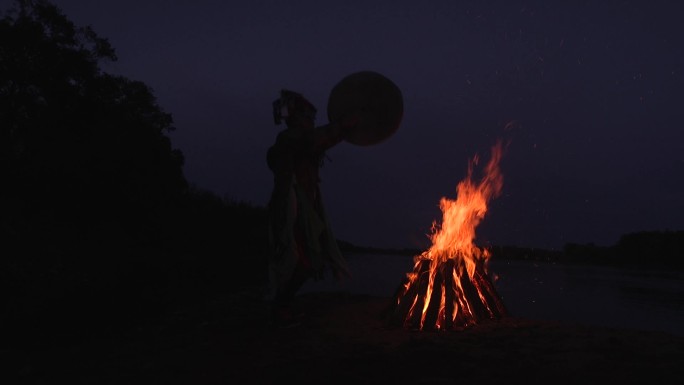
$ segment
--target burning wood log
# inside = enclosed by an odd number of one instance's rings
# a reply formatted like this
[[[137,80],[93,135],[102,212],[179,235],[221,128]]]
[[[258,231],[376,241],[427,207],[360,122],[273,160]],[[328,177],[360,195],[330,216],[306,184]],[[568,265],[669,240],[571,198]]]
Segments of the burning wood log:
[[[501,319],[509,314],[483,266],[476,267],[471,278],[464,265],[456,266],[455,259],[449,259],[431,270],[431,260],[421,260],[416,263],[414,273],[417,278],[411,282],[410,276],[404,283],[401,289],[397,291],[393,300],[394,305],[388,323],[389,327],[402,327],[414,330],[453,330],[473,325],[485,320]]]
[[[487,208],[487,203],[491,198],[500,194],[503,179],[498,166],[502,151],[500,142],[492,148],[492,157],[487,165],[485,174],[479,184],[473,184],[472,179],[473,166],[477,163],[477,157],[473,159],[469,165],[467,178],[459,183],[457,200],[441,199],[440,206],[443,212],[442,228],[437,229],[431,237],[433,244],[431,248],[414,258],[415,262],[413,272],[408,273],[405,281],[396,292],[392,311],[388,321],[388,326],[422,330],[446,330],[463,328],[488,319],[499,319],[508,315],[507,311],[487,272],[486,265],[490,252],[474,245],[475,228],[483,218]]]

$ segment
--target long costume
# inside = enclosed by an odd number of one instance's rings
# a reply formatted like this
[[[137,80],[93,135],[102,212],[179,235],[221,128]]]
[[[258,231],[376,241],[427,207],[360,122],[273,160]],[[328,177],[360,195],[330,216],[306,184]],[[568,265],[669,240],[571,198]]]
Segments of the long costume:
[[[325,268],[329,267],[336,278],[350,275],[344,258],[339,249],[324,209],[319,184],[319,170],[325,155],[325,150],[340,141],[325,127],[306,130],[295,128],[289,128],[280,132],[274,145],[268,150],[267,163],[274,176],[274,186],[269,204],[269,231],[271,251],[269,265],[269,272],[276,303],[287,304],[306,280],[312,278],[317,280],[323,277]]]

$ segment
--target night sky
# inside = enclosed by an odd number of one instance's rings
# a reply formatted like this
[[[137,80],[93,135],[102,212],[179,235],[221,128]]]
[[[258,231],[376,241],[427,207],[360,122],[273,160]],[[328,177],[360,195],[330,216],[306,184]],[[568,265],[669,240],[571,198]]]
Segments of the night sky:
[[[273,180],[264,157],[281,126],[273,125],[271,105],[283,87],[300,92],[319,108],[317,125],[327,124],[326,104],[331,88],[346,75],[363,70],[377,71],[394,81],[404,94],[404,120],[395,135],[375,146],[361,147],[344,142],[328,152],[329,159],[321,169],[323,197],[336,237],[359,245],[383,247],[426,247],[432,222],[440,219],[439,201],[442,196],[455,198],[457,183],[465,177],[469,159],[476,154],[488,160],[490,147],[500,138],[510,142],[501,164],[504,179],[503,194],[492,202],[475,241],[481,245],[509,245],[558,249],[567,243],[615,244],[622,234],[639,231],[684,229],[684,7],[679,1],[577,1],[483,1],[192,1],[130,0],[102,1],[62,0],[54,1],[76,25],[90,25],[116,49],[119,61],[102,66],[105,71],[144,82],[152,88],[161,107],[174,116],[176,130],[170,134],[174,147],[185,153],[185,177],[197,187],[234,200],[266,205]],[[4,11],[11,1],[0,0]]]

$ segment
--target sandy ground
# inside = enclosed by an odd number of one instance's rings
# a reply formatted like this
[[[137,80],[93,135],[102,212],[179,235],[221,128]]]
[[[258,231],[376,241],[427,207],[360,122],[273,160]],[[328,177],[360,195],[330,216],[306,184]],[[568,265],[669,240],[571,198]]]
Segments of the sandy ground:
[[[269,323],[267,306],[254,291],[247,289],[224,300],[179,309],[156,324],[136,333],[91,339],[79,343],[22,350],[2,350],[0,358],[12,368],[10,381],[2,383],[135,384],[455,384],[521,383],[532,384],[680,384],[684,375],[684,337],[657,332],[612,329],[511,318],[479,325],[461,331],[421,332],[386,328],[381,314],[389,304],[390,299],[337,293],[310,293],[299,296],[299,305],[307,312],[301,326],[288,329],[273,328]]]

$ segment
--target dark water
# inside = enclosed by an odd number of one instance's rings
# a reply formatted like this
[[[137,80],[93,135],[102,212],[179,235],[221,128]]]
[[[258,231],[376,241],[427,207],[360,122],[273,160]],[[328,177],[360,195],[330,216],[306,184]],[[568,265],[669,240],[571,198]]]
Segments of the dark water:
[[[490,272],[494,278],[495,285],[510,313],[517,317],[545,320],[556,320],[608,327],[663,331],[684,335],[684,272],[676,272],[611,268],[604,267],[578,266],[520,261],[494,261],[490,262]],[[404,256],[364,254],[353,254],[346,257],[354,277],[345,281],[337,282],[330,278],[317,282],[309,282],[301,292],[322,291],[340,291],[384,297],[391,297],[407,273],[413,270],[412,257]]]

